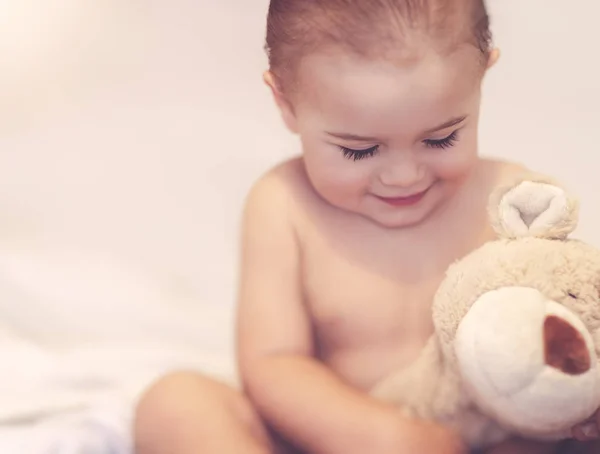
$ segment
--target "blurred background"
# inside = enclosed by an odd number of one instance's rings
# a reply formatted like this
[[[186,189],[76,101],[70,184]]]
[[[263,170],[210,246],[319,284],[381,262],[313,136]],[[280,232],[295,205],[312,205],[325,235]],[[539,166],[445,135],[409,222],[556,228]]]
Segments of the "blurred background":
[[[194,304],[215,307],[229,315],[234,300],[239,219],[243,199],[251,183],[267,168],[299,151],[296,140],[285,132],[260,76],[267,64],[262,45],[268,0],[0,0],[0,237],[6,248],[33,241],[42,244],[69,244],[70,249],[95,250],[159,276],[172,291],[185,293]],[[600,32],[597,26],[600,6],[595,0],[581,0],[570,4],[561,0],[489,0],[495,39],[503,54],[500,62],[486,78],[481,131],[481,153],[518,161],[564,180],[583,200],[579,236],[600,245],[600,215],[595,198],[600,191],[599,165],[600,67],[596,62]],[[230,340],[232,325],[223,322],[217,332],[225,344]]]

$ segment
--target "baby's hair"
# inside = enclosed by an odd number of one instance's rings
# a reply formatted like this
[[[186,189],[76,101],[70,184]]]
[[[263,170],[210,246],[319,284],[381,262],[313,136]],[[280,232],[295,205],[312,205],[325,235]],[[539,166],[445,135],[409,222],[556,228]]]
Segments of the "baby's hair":
[[[303,57],[319,49],[338,47],[364,57],[372,57],[392,54],[402,56],[408,46],[401,45],[412,37],[435,44],[442,51],[451,51],[463,43],[475,45],[486,62],[491,48],[491,35],[488,15],[484,0],[271,0],[268,12],[266,46],[270,68],[280,89],[284,88],[293,76],[298,64]]]

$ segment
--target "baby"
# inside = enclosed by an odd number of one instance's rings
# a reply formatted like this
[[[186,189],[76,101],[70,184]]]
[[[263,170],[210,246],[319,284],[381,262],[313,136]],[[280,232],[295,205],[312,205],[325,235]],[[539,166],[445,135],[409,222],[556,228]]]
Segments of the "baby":
[[[448,265],[495,236],[487,222],[486,205],[491,188],[527,171],[516,164],[482,159],[478,154],[478,126],[482,79],[498,58],[498,51],[492,47],[488,16],[483,0],[271,0],[266,36],[270,67],[264,78],[288,128],[301,139],[302,155],[270,170],[252,188],[244,211],[237,333],[239,367],[243,389],[239,392],[211,379],[182,371],[159,380],[140,401],[135,428],[138,454],[250,454],[303,452],[313,454],[387,454],[418,453],[456,454],[466,452],[455,433],[431,423],[405,420],[397,409],[368,396],[370,389],[386,375],[413,362],[432,333],[431,302]],[[556,453],[559,447],[513,440],[492,452]]]

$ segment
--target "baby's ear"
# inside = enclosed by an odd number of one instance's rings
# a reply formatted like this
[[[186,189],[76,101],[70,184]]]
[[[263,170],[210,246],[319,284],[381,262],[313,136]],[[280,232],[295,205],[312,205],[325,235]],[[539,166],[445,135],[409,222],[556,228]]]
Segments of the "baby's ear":
[[[579,202],[556,182],[544,177],[527,177],[520,179],[512,184],[499,187],[491,194],[489,208],[490,219],[492,226],[500,237],[508,238],[537,237],[551,239],[564,239],[575,230],[579,217]]]

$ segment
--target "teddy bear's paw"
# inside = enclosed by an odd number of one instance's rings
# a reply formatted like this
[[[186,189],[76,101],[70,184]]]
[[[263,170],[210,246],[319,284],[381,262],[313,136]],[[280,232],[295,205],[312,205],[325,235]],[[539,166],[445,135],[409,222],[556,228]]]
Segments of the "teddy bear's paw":
[[[498,235],[505,238],[512,238],[535,237],[553,239],[564,239],[576,228],[578,220],[578,201],[574,198],[564,189],[558,185],[544,181],[524,180],[513,185],[498,188],[491,196],[489,209],[491,222]]]

